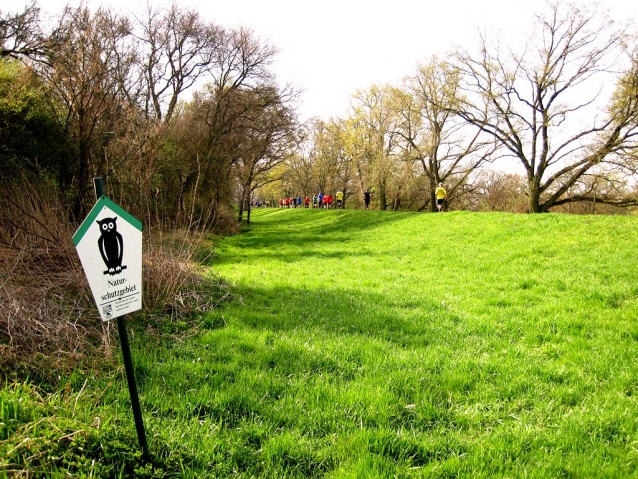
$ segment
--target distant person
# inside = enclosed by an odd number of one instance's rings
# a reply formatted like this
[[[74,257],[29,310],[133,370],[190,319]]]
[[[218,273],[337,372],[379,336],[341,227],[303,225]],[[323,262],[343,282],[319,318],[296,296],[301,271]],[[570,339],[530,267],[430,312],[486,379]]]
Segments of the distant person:
[[[329,194],[324,196],[324,202],[326,206],[326,209],[331,209],[332,201],[333,199],[331,195]]]
[[[342,209],[343,207],[343,201],[344,195],[342,191],[338,191],[336,194],[336,208],[338,209]]]
[[[364,193],[364,199],[365,209],[368,210],[369,208],[371,198],[371,194],[369,190],[370,189],[366,189]]]
[[[442,182],[441,181],[435,191],[437,209],[440,213],[443,209],[444,203],[446,199],[447,193],[444,187]]]
[[[315,194],[313,194],[312,201],[313,209],[316,209],[317,207],[317,195]]]
[[[304,199],[305,208],[309,208],[309,206],[310,200],[308,196],[306,195]]]
[[[320,191],[317,197],[318,201],[318,208],[322,208],[323,206],[323,195]]]

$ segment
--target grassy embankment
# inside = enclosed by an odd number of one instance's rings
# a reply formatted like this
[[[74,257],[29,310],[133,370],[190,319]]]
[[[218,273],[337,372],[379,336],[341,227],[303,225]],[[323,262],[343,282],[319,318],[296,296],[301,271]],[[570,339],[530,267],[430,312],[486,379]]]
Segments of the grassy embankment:
[[[222,241],[210,266],[234,287],[234,300],[202,319],[198,334],[175,341],[133,333],[133,351],[153,464],[142,468],[135,454],[136,440],[122,371],[87,375],[81,372],[63,380],[67,387],[48,393],[29,385],[9,385],[0,392],[0,465],[8,470],[71,472],[76,477],[125,476],[137,468],[138,477],[498,477],[635,477],[638,470],[638,301],[638,236],[635,218],[462,213],[426,214],[360,211],[254,210],[252,230]]]

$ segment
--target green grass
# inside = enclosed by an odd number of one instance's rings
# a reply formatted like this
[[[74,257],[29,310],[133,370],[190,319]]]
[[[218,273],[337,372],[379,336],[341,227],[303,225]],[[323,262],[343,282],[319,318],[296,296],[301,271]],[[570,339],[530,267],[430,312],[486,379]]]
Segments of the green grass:
[[[131,341],[153,464],[141,464],[122,370],[77,374],[61,380],[68,387],[46,394],[30,384],[8,384],[0,393],[0,471],[26,470],[43,477],[58,477],[69,471],[75,477],[315,477],[338,478],[425,477],[629,478],[638,475],[638,287],[636,218],[463,213],[427,214],[362,211],[254,210],[250,231],[220,241],[209,267],[233,286],[233,300],[201,319],[197,335],[149,337],[135,327]]]

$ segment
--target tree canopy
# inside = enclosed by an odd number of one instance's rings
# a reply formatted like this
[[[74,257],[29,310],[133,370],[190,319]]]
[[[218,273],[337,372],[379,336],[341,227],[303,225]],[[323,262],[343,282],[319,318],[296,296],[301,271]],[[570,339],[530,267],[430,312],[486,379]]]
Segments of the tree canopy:
[[[451,207],[474,209],[504,207],[519,211],[523,194],[527,212],[570,210],[572,204],[603,204],[624,208],[636,205],[636,136],[638,132],[638,56],[631,43],[632,31],[608,20],[603,11],[552,2],[544,4],[530,26],[528,43],[520,48],[505,48],[507,41],[494,42],[488,33],[480,35],[475,49],[461,49],[427,60],[396,85],[373,85],[352,93],[349,111],[341,118],[315,119],[302,126],[294,109],[299,94],[289,85],[279,85],[272,65],[279,51],[246,28],[227,29],[176,3],[160,8],[151,5],[139,16],[126,16],[108,8],[66,7],[52,27],[45,30],[36,3],[28,4],[20,14],[0,14],[0,161],[5,168],[36,168],[55,182],[72,218],[81,218],[92,204],[91,178],[104,176],[109,193],[136,213],[161,224],[214,227],[233,217],[241,221],[256,197],[294,196],[343,191],[347,204],[360,206],[365,189],[373,191],[373,205],[381,209],[435,210],[434,189],[439,182],[445,183]],[[508,184],[517,201],[496,200],[489,192]]]

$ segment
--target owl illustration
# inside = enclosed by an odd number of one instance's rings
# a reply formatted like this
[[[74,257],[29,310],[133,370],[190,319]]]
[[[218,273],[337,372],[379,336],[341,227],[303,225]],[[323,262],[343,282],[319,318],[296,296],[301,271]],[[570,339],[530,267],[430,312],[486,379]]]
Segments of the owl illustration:
[[[104,274],[114,275],[120,273],[127,266],[122,266],[123,250],[123,240],[121,234],[117,232],[117,227],[116,223],[117,217],[107,218],[96,221],[100,228],[101,235],[98,240],[98,245],[100,253],[107,268]]]

